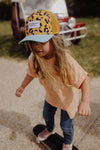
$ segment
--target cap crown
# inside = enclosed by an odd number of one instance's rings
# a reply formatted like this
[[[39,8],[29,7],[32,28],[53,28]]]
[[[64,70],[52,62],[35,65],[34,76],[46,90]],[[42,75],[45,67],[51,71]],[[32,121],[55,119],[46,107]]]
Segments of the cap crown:
[[[26,36],[33,35],[43,35],[47,34],[47,35],[51,34],[55,34],[59,33],[59,28],[60,30],[59,23],[56,16],[51,12],[46,10],[39,10],[35,12],[26,19],[25,26],[25,30]]]

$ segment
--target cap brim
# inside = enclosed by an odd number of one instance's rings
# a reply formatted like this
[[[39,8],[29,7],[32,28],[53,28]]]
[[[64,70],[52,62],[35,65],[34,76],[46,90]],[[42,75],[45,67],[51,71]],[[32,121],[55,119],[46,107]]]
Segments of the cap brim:
[[[51,39],[54,35],[52,34],[48,35],[33,35],[27,36],[18,43],[19,44],[23,43],[21,42],[32,41],[44,43]]]

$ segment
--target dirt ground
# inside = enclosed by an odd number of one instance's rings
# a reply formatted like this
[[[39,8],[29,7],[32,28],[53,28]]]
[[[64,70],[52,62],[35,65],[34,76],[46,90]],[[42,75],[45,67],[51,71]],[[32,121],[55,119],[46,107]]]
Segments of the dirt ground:
[[[45,150],[45,149],[41,144],[40,146],[36,144],[35,139],[35,138],[32,132],[33,126],[34,126],[39,123],[44,123],[44,121],[42,117],[42,112],[45,93],[45,91],[43,87],[39,84],[38,79],[34,79],[30,84],[25,90],[21,98],[16,97],[15,95],[15,91],[16,89],[20,84],[24,77],[27,70],[27,61],[19,62],[2,58],[0,58],[0,150],[41,150],[39,149]],[[74,139],[73,143],[81,150],[99,150],[100,148],[100,77],[98,78],[92,78],[91,81],[91,106],[92,112],[91,116],[87,117],[81,117],[77,115],[76,114],[74,125],[75,123],[75,130]],[[56,128],[55,130],[60,134],[62,135],[62,133],[59,125],[60,117],[59,119],[60,114],[60,110],[58,110],[56,114],[55,120]]]

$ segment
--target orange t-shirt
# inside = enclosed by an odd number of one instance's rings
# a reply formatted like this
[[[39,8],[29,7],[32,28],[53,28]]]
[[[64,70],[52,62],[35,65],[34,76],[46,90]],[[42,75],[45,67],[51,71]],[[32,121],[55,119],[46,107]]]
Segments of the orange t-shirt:
[[[78,106],[79,102],[79,89],[81,85],[86,78],[86,77],[88,74],[75,60],[73,57],[66,52],[67,63],[68,62],[70,63],[73,70],[74,71],[75,79],[74,83],[68,82],[72,85],[71,87],[67,87],[64,85],[60,76],[56,74],[56,84],[54,84],[54,80],[52,79],[40,79],[38,75],[36,74],[34,69],[33,66],[33,61],[34,57],[33,53],[31,53],[28,59],[28,67],[27,74],[33,77],[38,77],[40,82],[44,87],[46,91],[46,96],[45,98],[48,103],[51,104],[51,105],[64,110],[68,113],[70,118],[74,118],[75,114],[77,111]],[[52,68],[55,60],[55,57],[51,58],[52,59],[47,60],[48,64],[51,65]],[[67,81],[69,80],[68,78]]]

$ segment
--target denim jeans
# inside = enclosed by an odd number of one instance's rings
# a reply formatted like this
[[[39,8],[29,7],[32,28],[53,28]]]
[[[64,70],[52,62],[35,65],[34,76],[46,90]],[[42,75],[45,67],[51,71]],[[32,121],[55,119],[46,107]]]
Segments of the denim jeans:
[[[63,132],[64,139],[64,143],[67,144],[71,144],[73,140],[73,136],[74,132],[73,123],[74,119],[70,119],[68,113],[66,111],[62,110],[61,109],[60,121],[60,125]],[[53,131],[53,130],[55,126],[54,116],[57,109],[57,108],[51,105],[45,101],[44,106],[43,115],[44,121],[45,119],[46,126],[48,131]]]

